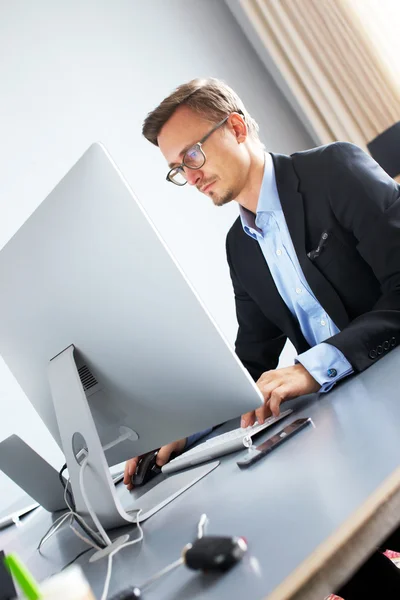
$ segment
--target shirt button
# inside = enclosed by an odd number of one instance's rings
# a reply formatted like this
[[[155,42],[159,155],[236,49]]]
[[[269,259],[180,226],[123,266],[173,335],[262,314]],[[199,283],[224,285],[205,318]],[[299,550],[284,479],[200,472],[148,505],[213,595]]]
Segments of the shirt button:
[[[299,287],[297,287],[295,291],[296,291],[297,294],[301,294],[302,293],[302,289]]]
[[[326,325],[326,321],[322,319],[320,322],[322,326],[325,326]]]
[[[281,249],[277,249],[276,252],[276,253],[279,257],[282,253],[282,250]]]

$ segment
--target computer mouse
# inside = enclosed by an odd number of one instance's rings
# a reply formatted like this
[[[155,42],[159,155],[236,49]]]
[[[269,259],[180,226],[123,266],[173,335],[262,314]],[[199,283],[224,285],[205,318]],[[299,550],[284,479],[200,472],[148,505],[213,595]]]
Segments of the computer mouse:
[[[136,470],[131,479],[132,484],[136,487],[140,486],[145,484],[161,472],[161,468],[156,464],[156,460],[158,452],[158,450],[154,450],[142,456],[139,460],[137,465]]]

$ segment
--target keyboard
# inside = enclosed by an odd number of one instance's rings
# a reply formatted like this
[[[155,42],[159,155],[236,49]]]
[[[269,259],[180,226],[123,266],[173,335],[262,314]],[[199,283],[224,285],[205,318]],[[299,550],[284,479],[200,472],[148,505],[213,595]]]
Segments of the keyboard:
[[[266,429],[292,413],[293,411],[290,409],[283,412],[277,417],[271,417],[265,420],[263,424],[256,423],[252,426],[245,428],[238,428],[209,439],[202,443],[188,450],[172,460],[162,467],[162,472],[166,474],[172,473],[216,458],[248,447],[252,444],[252,438]]]

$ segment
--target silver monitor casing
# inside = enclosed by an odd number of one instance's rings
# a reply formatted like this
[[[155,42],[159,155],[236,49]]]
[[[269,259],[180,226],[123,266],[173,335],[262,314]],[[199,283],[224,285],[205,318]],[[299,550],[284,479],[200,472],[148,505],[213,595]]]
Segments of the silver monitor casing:
[[[110,499],[114,492],[107,465],[111,465],[242,414],[262,405],[262,395],[226,341],[104,147],[100,144],[93,144],[0,252],[0,280],[3,284],[0,299],[0,353],[31,402],[65,453],[78,506],[84,513],[84,506],[77,487],[79,436],[72,442],[73,433],[81,432],[93,466],[96,453],[97,467],[88,472],[89,488],[99,491],[98,469],[104,484],[105,468]],[[117,517],[107,518],[108,505],[100,511],[107,526],[115,524]]]

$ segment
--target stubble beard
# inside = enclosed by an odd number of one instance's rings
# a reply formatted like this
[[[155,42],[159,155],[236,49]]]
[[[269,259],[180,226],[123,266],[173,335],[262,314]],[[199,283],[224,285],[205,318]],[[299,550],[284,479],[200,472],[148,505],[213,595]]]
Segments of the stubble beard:
[[[210,194],[210,195],[215,206],[216,206],[220,207],[225,205],[232,201],[234,199],[234,195],[232,190],[228,190],[222,195],[218,195]]]

